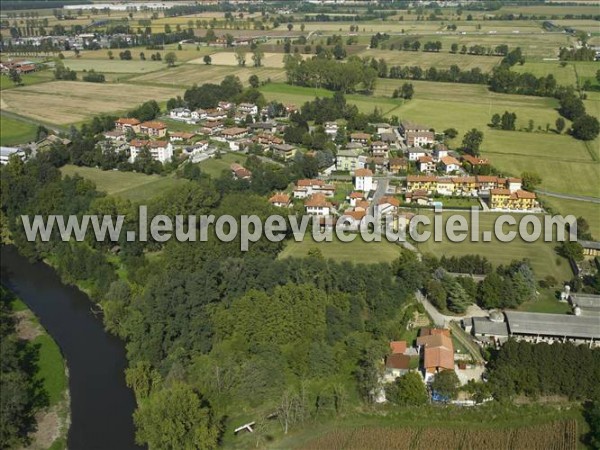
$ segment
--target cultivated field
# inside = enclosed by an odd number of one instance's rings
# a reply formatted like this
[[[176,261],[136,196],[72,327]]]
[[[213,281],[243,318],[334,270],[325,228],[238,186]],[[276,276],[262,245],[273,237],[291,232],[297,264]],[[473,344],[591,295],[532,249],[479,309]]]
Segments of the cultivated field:
[[[63,61],[66,67],[79,72],[86,70],[87,71],[94,70],[101,73],[143,73],[156,71],[166,69],[166,65],[164,62],[152,61],[144,61],[137,59],[127,61],[118,59],[66,59]]]
[[[110,171],[103,171],[99,169],[86,167],[79,167],[71,165],[67,165],[61,168],[62,174],[72,176],[77,174],[93,182],[99,191],[133,201],[144,201],[161,195],[170,188],[179,184],[187,183],[187,180],[174,178],[173,176],[146,175],[141,173]]]
[[[275,82],[280,82],[285,80],[285,73],[280,69],[259,68],[230,66],[220,66],[197,64],[187,64],[167,70],[134,77],[130,81],[134,83],[140,82],[173,86],[188,87],[194,84],[213,83],[218,83],[223,80],[226,76],[231,75],[238,76],[243,83],[247,85],[249,77],[254,74],[258,76],[260,80],[265,80],[270,79]]]
[[[577,448],[577,423],[573,421],[563,421],[529,427],[501,430],[465,430],[433,427],[425,428],[396,428],[372,427],[335,429],[322,436],[316,438],[299,447],[305,450],[350,450],[359,449],[366,450],[387,449],[392,450],[425,449],[446,449],[450,448],[477,449],[483,448],[492,450],[528,448],[532,450],[553,448],[559,450],[569,450]]]
[[[546,196],[541,196],[541,198],[549,207],[563,215],[567,215],[571,214],[577,217],[584,217],[590,226],[590,231],[592,235],[596,240],[600,240],[600,204],[588,202],[569,200]]]
[[[177,55],[177,60],[181,62],[197,58],[218,51],[218,48],[213,47],[201,46],[199,48],[194,44],[182,44],[182,50],[177,49],[177,44],[169,44],[162,50],[149,50],[142,46],[126,48],[132,53],[132,60],[122,62],[130,63],[136,61],[140,61],[140,53],[144,53],[147,62],[151,62],[151,54],[160,53],[163,61],[166,53],[173,52]],[[107,48],[93,51],[87,50],[81,51],[78,59],[86,59],[111,61],[109,57]],[[112,49],[113,61],[120,61],[119,57],[119,53],[126,49]],[[68,55],[74,59],[74,53],[69,51]]]
[[[79,122],[101,113],[116,113],[125,111],[151,99],[162,101],[177,95],[182,95],[182,89],[176,89],[165,87],[150,87],[132,84],[104,84],[63,81],[55,81],[42,84],[7,90],[2,95],[2,109],[16,113],[37,120],[59,125],[69,124]]]
[[[18,88],[25,86],[46,82],[54,79],[53,73],[50,71],[41,71],[28,74],[24,74],[21,76],[22,86],[17,86],[11,81],[9,77],[4,75],[0,75],[0,90]]]

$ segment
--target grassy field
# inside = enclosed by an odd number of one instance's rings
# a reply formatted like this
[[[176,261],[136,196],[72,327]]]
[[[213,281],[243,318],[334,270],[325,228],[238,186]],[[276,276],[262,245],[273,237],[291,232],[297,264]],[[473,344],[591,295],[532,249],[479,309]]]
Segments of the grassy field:
[[[4,146],[9,146],[29,142],[35,139],[37,127],[31,124],[5,116],[0,117],[0,143]]]
[[[236,163],[242,164],[246,161],[246,156],[242,154],[234,153],[223,153],[220,159],[212,158],[206,160],[201,163],[200,164],[201,171],[209,175],[214,178],[220,177],[223,170],[230,170],[230,165],[235,162]]]
[[[21,77],[23,86],[28,86],[53,80],[54,78],[53,72],[48,70],[36,72],[29,74],[23,74]],[[0,90],[16,88],[20,88],[21,86],[15,86],[8,76],[4,75],[0,75]]]
[[[64,55],[69,55],[65,62],[73,60],[101,60],[107,62],[140,63],[155,63],[164,65],[164,57],[166,53],[173,52],[175,53],[179,62],[183,62],[198,58],[207,54],[211,54],[220,49],[213,47],[201,46],[197,49],[196,44],[182,44],[182,50],[178,50],[177,44],[167,44],[163,50],[149,50],[142,46],[128,48],[130,51],[133,59],[129,61],[121,61],[118,54],[124,49],[111,49],[114,60],[110,60],[107,49],[95,50],[94,51],[86,50],[80,52],[80,57],[76,59],[73,52]],[[161,61],[156,62],[151,60],[151,54],[161,53]],[[146,60],[141,62],[139,55],[142,51],[145,54]]]
[[[261,63],[263,68],[283,68],[284,64],[283,60],[285,55],[284,53],[279,53],[265,52]],[[213,65],[238,66],[235,52],[220,52],[211,54],[212,62]],[[253,66],[252,55],[252,51],[247,51],[246,58],[246,64],[249,68]],[[189,61],[189,63],[200,64],[204,64],[203,57]]]
[[[508,243],[499,242],[494,236],[491,242],[483,242],[481,236],[484,231],[493,231],[496,218],[502,214],[498,213],[481,213],[479,221],[479,242],[470,242],[469,236],[464,242],[458,243],[452,242],[445,237],[441,242],[435,242],[433,238],[423,243],[416,244],[421,253],[430,253],[439,257],[443,255],[450,256],[461,256],[471,254],[485,255],[493,265],[508,264],[515,260],[521,260],[525,258],[529,260],[536,275],[540,279],[550,275],[561,282],[571,278],[572,274],[567,260],[558,256],[554,249],[557,243],[539,241],[528,243],[518,238]],[[468,218],[468,212],[444,212],[442,217],[446,218],[453,214],[460,214]],[[517,226],[512,227],[504,226],[505,231],[518,230]],[[432,214],[421,209],[421,213],[431,216]],[[521,215],[515,215],[518,225]],[[433,225],[427,229],[433,232]]]
[[[68,165],[61,168],[62,174],[72,176],[77,174],[95,183],[98,190],[116,196],[133,201],[142,201],[151,199],[160,195],[174,186],[188,182],[183,179],[178,179],[171,176],[148,175],[130,172],[108,171],[103,171],[99,169],[86,167],[80,167]]]
[[[305,239],[299,242],[292,240],[288,241],[283,251],[280,253],[279,258],[298,257],[306,257],[311,249],[320,249],[324,258],[329,259],[330,258],[338,262],[348,262],[369,264],[378,263],[388,263],[393,261],[399,257],[401,249],[399,245],[385,241],[379,242],[364,242],[359,236],[352,242],[342,242],[338,240],[334,233],[332,242],[315,242],[308,234]]]
[[[17,89],[11,89],[4,92],[1,100],[2,108],[33,119],[60,125],[79,122],[101,113],[116,113],[123,112],[151,99],[162,101],[174,96],[183,94],[182,89],[175,89],[167,87],[152,87],[129,84],[105,84],[63,81],[55,81],[39,85],[35,85]]]
[[[555,289],[542,289],[539,296],[536,300],[525,302],[518,307],[519,311],[561,314],[565,314],[571,312],[571,308],[569,304],[565,302],[559,302],[555,295]]]
[[[590,226],[590,232],[595,239],[600,240],[600,204],[580,201],[569,200],[546,196],[541,196],[541,200],[555,211],[563,215],[573,214],[577,217],[584,217]]]
[[[181,87],[190,86],[209,82],[214,83],[218,83],[228,75],[233,75],[238,76],[243,83],[247,85],[250,76],[256,74],[262,80],[270,79],[275,82],[280,82],[285,80],[285,73],[281,69],[265,68],[240,67],[236,66],[222,66],[198,64],[185,64],[171,69],[143,75],[135,77],[130,80],[133,83],[147,83],[158,84]]]

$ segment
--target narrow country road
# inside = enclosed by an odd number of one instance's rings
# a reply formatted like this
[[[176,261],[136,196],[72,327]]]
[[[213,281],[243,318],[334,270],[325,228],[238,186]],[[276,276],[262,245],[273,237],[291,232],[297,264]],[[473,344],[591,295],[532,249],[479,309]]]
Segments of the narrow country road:
[[[563,199],[580,201],[598,204],[600,204],[600,198],[588,196],[580,196],[569,194],[558,193],[539,189],[538,188],[535,192],[540,195],[544,195]]]

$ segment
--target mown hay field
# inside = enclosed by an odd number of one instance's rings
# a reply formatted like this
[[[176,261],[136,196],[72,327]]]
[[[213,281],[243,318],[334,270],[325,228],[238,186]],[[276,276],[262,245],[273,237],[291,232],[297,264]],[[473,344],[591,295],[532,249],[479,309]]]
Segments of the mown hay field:
[[[138,82],[147,83],[186,87],[194,84],[213,83],[218,83],[223,80],[226,76],[231,75],[238,76],[243,83],[247,85],[249,77],[254,74],[258,76],[260,80],[265,80],[270,79],[275,82],[279,82],[284,81],[286,77],[284,71],[280,69],[231,66],[222,66],[198,64],[186,64],[171,69],[142,75],[134,77],[130,81],[134,83]]]
[[[284,53],[277,53],[265,52],[261,63],[263,68],[284,68]],[[212,65],[239,66],[234,52],[218,52],[210,55],[212,59]],[[250,49],[246,49],[246,67],[251,68],[253,67],[252,53]],[[189,63],[196,64],[204,64],[203,57],[189,61]]]
[[[6,90],[2,95],[2,109],[16,113],[20,115],[52,124],[63,125],[80,122],[102,113],[116,113],[123,112],[149,100],[163,101],[183,93],[182,89],[176,88],[147,86],[131,84],[105,84],[65,81],[55,81],[41,84]]]
[[[500,63],[501,58],[492,56],[482,56],[455,54],[449,53],[448,49],[437,52],[422,52],[402,51],[398,49],[394,50],[367,49],[357,55],[359,56],[385,60],[389,66],[418,66],[425,69],[431,67],[438,69],[446,69],[453,65],[457,65],[463,70],[467,70],[473,68],[480,68],[484,72],[490,72],[494,67]]]

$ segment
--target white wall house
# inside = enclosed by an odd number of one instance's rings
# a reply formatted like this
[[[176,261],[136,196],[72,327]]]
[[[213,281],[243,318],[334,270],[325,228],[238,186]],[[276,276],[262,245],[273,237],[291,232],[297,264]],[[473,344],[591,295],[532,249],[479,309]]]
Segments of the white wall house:
[[[141,151],[146,147],[148,148],[154,160],[164,163],[172,158],[173,154],[173,147],[171,143],[166,141],[152,141],[134,140],[130,142],[130,161],[134,162]]]
[[[354,186],[355,190],[367,192],[373,190],[373,172],[369,169],[357,169],[355,171],[354,182]]]

